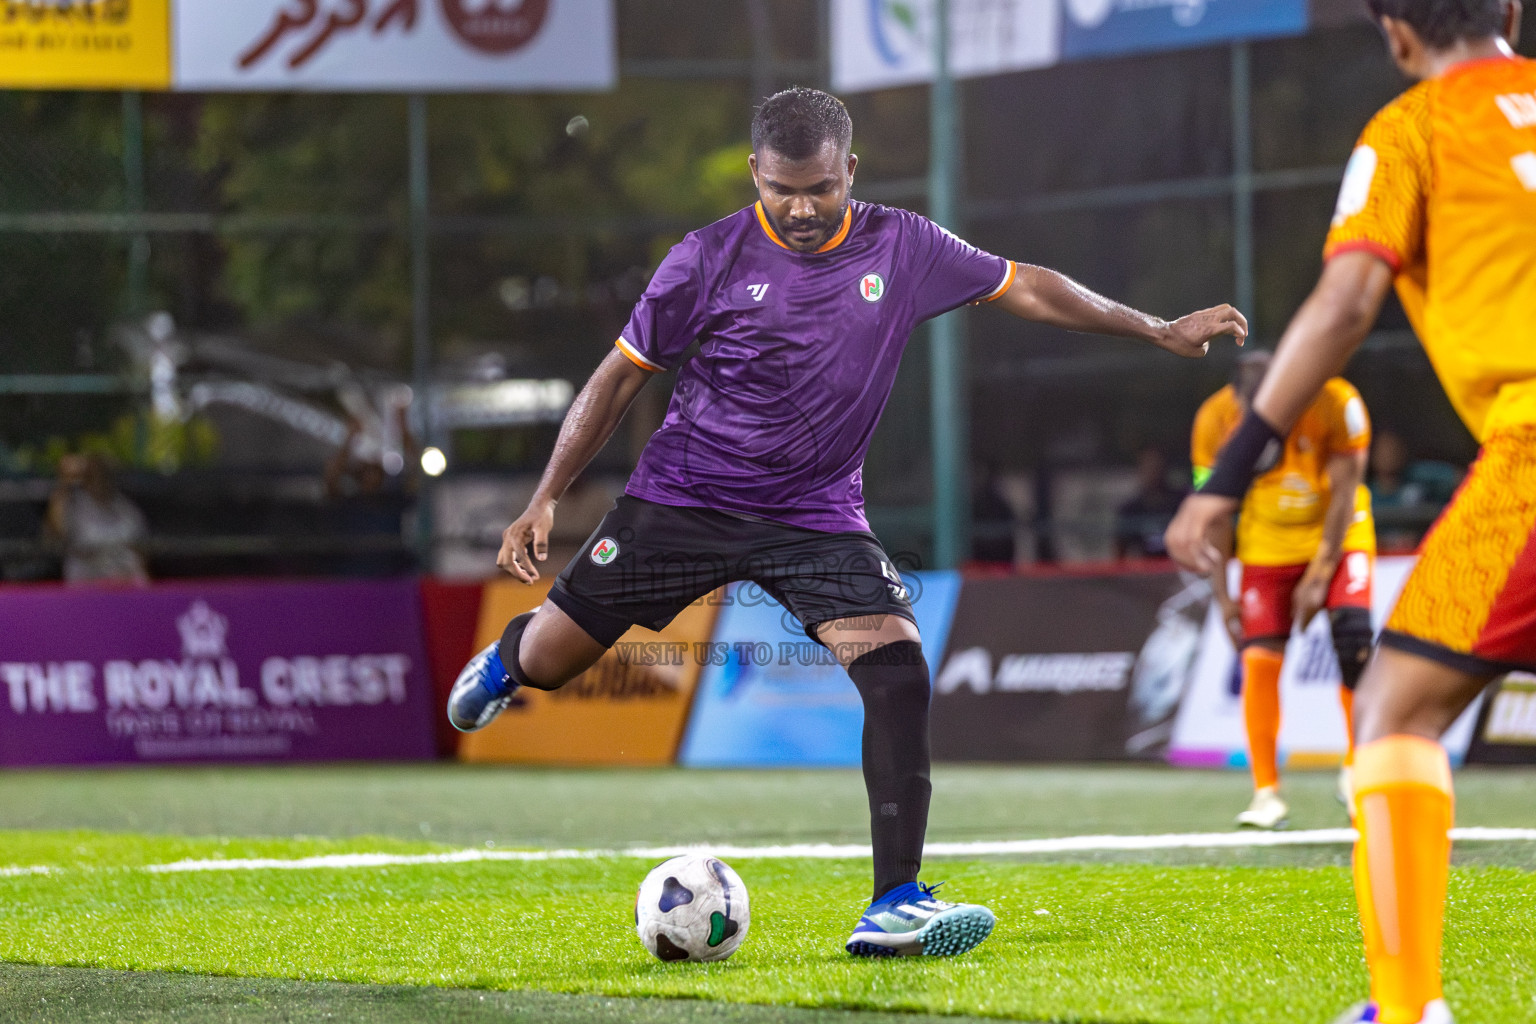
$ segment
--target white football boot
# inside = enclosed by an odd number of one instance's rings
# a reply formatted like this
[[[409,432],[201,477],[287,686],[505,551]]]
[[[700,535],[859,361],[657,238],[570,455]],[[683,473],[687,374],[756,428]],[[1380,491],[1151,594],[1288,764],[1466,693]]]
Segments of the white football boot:
[[[1352,770],[1351,766],[1345,765],[1340,770],[1337,783],[1336,796],[1343,805],[1352,823],[1355,815],[1354,802],[1354,788]]]
[[[1237,816],[1236,821],[1237,826],[1269,830],[1282,828],[1287,824],[1289,811],[1288,805],[1279,795],[1276,787],[1264,787],[1257,790],[1248,808]]]
[[[1380,1019],[1378,1006],[1373,1001],[1355,1005],[1335,1020],[1334,1024],[1377,1024]],[[1455,1024],[1446,1004],[1443,999],[1436,999],[1425,1005],[1416,1024]]]

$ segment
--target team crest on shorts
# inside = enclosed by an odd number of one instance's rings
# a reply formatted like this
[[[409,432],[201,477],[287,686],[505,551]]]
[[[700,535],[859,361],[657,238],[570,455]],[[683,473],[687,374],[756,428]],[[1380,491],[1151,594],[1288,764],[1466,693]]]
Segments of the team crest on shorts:
[[[616,541],[608,537],[604,537],[595,544],[590,553],[590,558],[593,563],[600,565],[607,565],[619,554],[619,547]]]
[[[877,302],[882,298],[885,291],[885,283],[881,275],[875,273],[865,274],[858,286],[860,296],[867,302]]]

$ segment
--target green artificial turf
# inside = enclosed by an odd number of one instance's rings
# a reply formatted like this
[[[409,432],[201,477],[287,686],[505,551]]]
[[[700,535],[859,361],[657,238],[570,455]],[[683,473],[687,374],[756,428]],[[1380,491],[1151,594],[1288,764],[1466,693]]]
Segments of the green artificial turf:
[[[359,850],[407,853],[443,848],[395,839],[194,839],[78,832],[0,833],[0,866],[51,866],[52,873],[0,875],[0,961],[275,978],[638,996],[665,996],[793,1006],[904,1010],[1108,1024],[1323,1022],[1364,991],[1365,980],[1348,872],[1336,867],[1295,868],[945,862],[931,874],[948,880],[944,895],[990,904],[1001,922],[992,939],[967,956],[879,962],[852,960],[840,948],[864,901],[868,865],[861,861],[739,859],[735,864],[752,895],[752,930],[740,953],[721,965],[661,964],[643,951],[630,926],[634,890],[650,864],[632,858],[159,874],[141,867],[185,858],[294,857]],[[1462,1024],[1535,1022],[1536,877],[1511,869],[1461,868],[1452,875],[1446,960],[1449,996]]]
[[[373,1024],[718,1024],[977,1024],[978,1018],[762,1006],[711,1001],[571,995],[530,991],[489,991],[420,986],[384,986],[32,966],[0,964],[0,1019],[35,1024],[252,1024],[334,1024],[339,1021]]]
[[[73,769],[9,771],[0,776],[0,829],[93,829],[112,832],[240,836],[384,836],[478,846],[487,841],[529,847],[614,847],[709,842],[750,845],[795,842],[868,843],[868,809],[859,770],[537,769],[449,764]],[[982,766],[943,764],[934,767],[929,840],[981,840],[1083,835],[1227,831],[1252,794],[1246,772],[1185,770],[1154,766]],[[1529,769],[1468,769],[1457,773],[1457,825],[1536,827],[1536,773]],[[1052,854],[1049,861],[1347,866],[1349,847],[1337,846]],[[1336,828],[1347,824],[1329,772],[1296,772],[1284,778],[1293,829]],[[1456,863],[1536,869],[1536,843],[1464,843],[1455,850]]]

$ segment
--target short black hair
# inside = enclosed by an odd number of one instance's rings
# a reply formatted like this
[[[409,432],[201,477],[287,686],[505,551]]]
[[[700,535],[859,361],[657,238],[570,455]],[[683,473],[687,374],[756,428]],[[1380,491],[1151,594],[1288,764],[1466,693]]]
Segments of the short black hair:
[[[817,89],[793,87],[772,95],[756,109],[751,126],[753,152],[770,150],[790,160],[804,160],[817,154],[826,142],[832,141],[843,151],[852,144],[852,120],[844,104],[834,96]]]
[[[1463,39],[1478,39],[1500,34],[1504,29],[1505,9],[1504,0],[1365,0],[1374,19],[1385,17],[1406,22],[1415,30],[1426,45],[1435,49],[1444,49]]]

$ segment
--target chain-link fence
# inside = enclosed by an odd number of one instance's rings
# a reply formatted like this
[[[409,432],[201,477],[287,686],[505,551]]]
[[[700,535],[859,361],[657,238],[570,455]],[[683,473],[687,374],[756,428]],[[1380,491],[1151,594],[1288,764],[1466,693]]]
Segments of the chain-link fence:
[[[0,529],[11,577],[51,572],[37,529],[60,455],[83,450],[109,454],[150,516],[157,573],[395,571],[413,566],[425,535],[473,560],[498,530],[496,485],[511,502],[548,457],[562,407],[611,344],[659,257],[685,232],[751,202],[747,128],[753,101],[782,85],[826,82],[825,10],[816,0],[625,0],[619,4],[620,85],[613,93],[551,96],[0,93]],[[1054,266],[1113,296],[1167,316],[1235,298],[1250,306],[1257,341],[1272,342],[1315,278],[1337,178],[1359,128],[1400,86],[1370,25],[1354,24],[1283,40],[1062,66],[963,82],[963,230],[974,243],[1012,258]],[[1118,342],[1075,337],[983,310],[966,312],[972,476],[991,516],[976,535],[1015,540],[1013,556],[1109,554],[1115,505],[1132,492],[1135,451],[1153,445],[1179,473],[1193,410],[1229,373],[1230,351],[1191,365]],[[930,545],[927,364],[908,356],[865,471],[871,518],[889,544],[921,553]],[[1395,310],[1350,370],[1375,415],[1420,457],[1464,461],[1471,449]],[[861,161],[856,197],[924,209],[927,116],[924,87],[848,96]],[[652,386],[590,472],[611,492],[665,409],[665,384]],[[446,453],[434,501],[420,503],[422,449]],[[476,532],[452,508],[473,495],[492,523]],[[421,388],[431,389],[438,416],[422,416]]]

